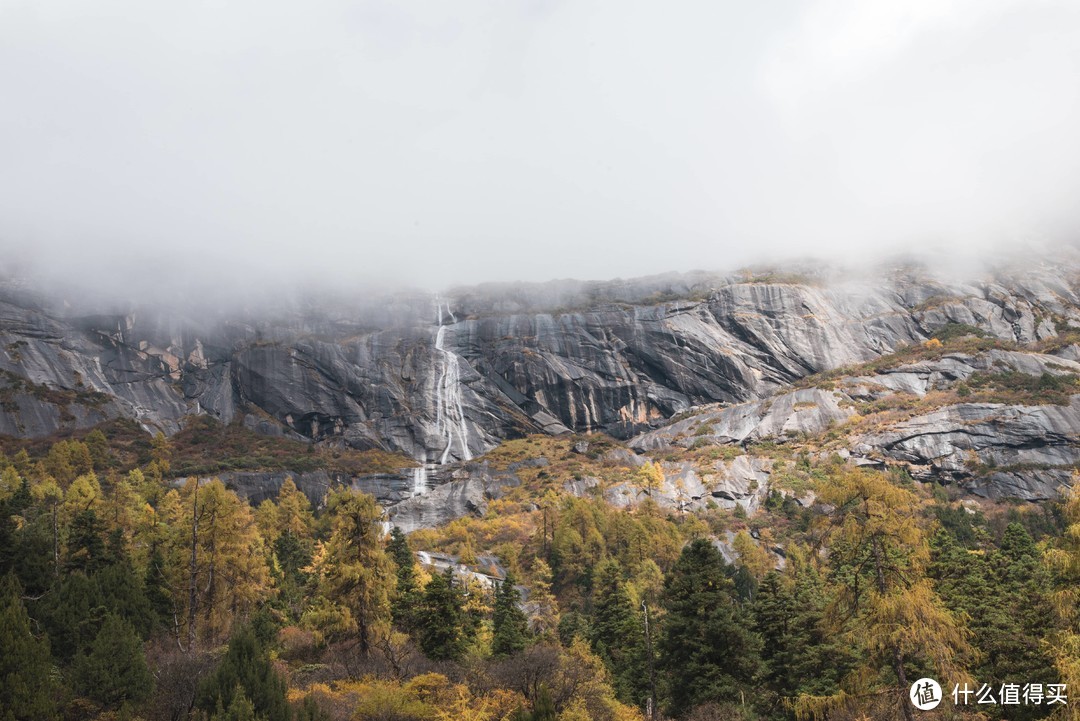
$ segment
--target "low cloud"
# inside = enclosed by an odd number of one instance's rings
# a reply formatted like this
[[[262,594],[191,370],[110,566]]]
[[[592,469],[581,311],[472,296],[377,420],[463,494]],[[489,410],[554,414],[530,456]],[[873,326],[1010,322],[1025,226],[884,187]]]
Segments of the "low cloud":
[[[534,0],[518,2],[198,2],[175,5],[118,0],[96,2],[8,0],[0,8],[0,250],[36,273],[128,293],[182,293],[193,285],[269,289],[307,283],[357,288],[411,285],[430,289],[484,281],[627,277],[669,270],[716,269],[801,256],[858,261],[922,247],[972,256],[1025,243],[1050,244],[1076,236],[1080,162],[1080,7],[1063,0],[916,0],[650,4]]]

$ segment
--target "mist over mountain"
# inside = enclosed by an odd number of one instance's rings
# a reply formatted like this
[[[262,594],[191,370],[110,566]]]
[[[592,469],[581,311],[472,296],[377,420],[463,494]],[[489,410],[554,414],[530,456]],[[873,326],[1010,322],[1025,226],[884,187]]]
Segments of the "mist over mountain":
[[[13,720],[278,721],[777,721],[918,718],[1011,721],[1074,718],[1080,679],[1080,73],[1080,4],[1067,0],[780,0],[767,3],[558,0],[352,0],[153,3],[142,0],[0,0],[0,717]]]
[[[956,329],[999,341],[1006,350],[1059,345],[1062,365],[1071,362],[1069,336],[1080,323],[1080,253],[1063,245],[1040,256],[986,256],[977,268],[947,253],[924,261],[910,257],[855,269],[813,261],[719,273],[670,273],[635,279],[462,286],[437,294],[417,290],[325,289],[266,295],[254,302],[181,300],[95,304],[11,278],[2,288],[0,367],[7,379],[0,431],[13,436],[40,437],[92,427],[110,419],[131,418],[151,433],[175,434],[197,417],[322,446],[384,451],[428,466],[471,461],[507,440],[530,434],[604,433],[626,442],[700,406],[748,404],[784,394],[809,377],[876,362]],[[984,349],[965,360],[968,370],[919,370],[958,380],[986,365]],[[836,423],[836,403],[850,404],[857,393],[798,401],[834,408],[821,417]],[[1020,495],[1052,495],[1055,480],[1045,480]],[[1048,359],[1022,371],[1043,373]],[[1069,419],[1059,430],[1072,438]],[[940,381],[923,380],[923,393]]]
[[[295,285],[411,286],[434,292],[457,284],[609,278],[788,261],[804,255],[862,262],[917,248],[973,255],[1030,241],[1052,243],[1075,239],[1080,150],[1074,129],[1080,120],[1080,10],[1065,0],[859,3],[849,0],[786,1],[766,9],[724,4],[663,9],[633,2],[618,11],[563,2],[441,5],[328,2],[315,9],[276,2],[244,2],[170,10],[130,0],[86,4],[64,0],[41,7],[31,2],[6,3],[0,14],[0,245],[6,263],[20,257],[34,276],[170,299],[233,288],[272,297]]]

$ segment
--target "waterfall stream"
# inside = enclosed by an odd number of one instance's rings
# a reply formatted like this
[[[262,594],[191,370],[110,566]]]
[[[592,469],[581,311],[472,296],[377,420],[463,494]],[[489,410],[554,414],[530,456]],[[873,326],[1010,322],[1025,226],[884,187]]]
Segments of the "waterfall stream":
[[[428,477],[427,479],[428,468],[426,464],[417,467],[413,471],[412,497],[422,495],[427,491]]]
[[[440,324],[436,333],[435,348],[442,356],[443,360],[441,373],[437,382],[436,395],[436,426],[440,435],[445,438],[446,443],[440,459],[441,464],[447,463],[456,438],[460,445],[461,453],[459,457],[464,460],[471,460],[472,456],[469,447],[469,431],[464,414],[461,393],[459,356],[444,346],[447,326],[441,325],[442,317],[442,304],[437,304]],[[456,319],[447,303],[446,313],[456,324]]]

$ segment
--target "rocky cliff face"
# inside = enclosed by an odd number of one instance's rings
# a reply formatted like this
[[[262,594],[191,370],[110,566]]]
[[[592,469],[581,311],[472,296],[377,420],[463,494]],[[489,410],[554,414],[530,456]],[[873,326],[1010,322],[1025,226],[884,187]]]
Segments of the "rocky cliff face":
[[[174,432],[187,414],[209,414],[227,423],[241,417],[262,430],[333,444],[398,451],[427,464],[467,461],[508,438],[527,433],[602,432],[634,442],[642,451],[660,446],[664,439],[648,433],[676,414],[704,404],[748,404],[716,410],[710,420],[718,443],[819,429],[850,415],[844,397],[813,391],[771,399],[806,375],[872,360],[901,346],[922,341],[947,323],[970,325],[1003,340],[1024,343],[1050,338],[1071,321],[1080,326],[1079,264],[1071,259],[963,282],[935,279],[927,270],[911,268],[860,279],[685,275],[615,283],[465,289],[439,299],[408,295],[349,314],[341,309],[297,308],[260,315],[244,312],[194,320],[169,310],[136,308],[110,315],[87,316],[9,284],[0,290],[0,434],[42,436],[120,416],[134,417],[147,428]],[[945,442],[941,424],[963,425],[969,437],[992,417],[995,429],[1012,428],[1009,443],[1022,450],[1036,436],[1080,422],[1075,410],[1062,410],[1050,420],[1032,420],[1034,411],[1016,411],[1024,420],[1004,421],[997,411],[977,405],[864,439],[864,445],[917,464],[954,453],[928,442],[911,442],[921,427],[936,428],[937,444]],[[912,369],[874,381],[915,390],[957,371],[946,363],[934,368]],[[978,443],[949,436],[950,448],[979,452]],[[1043,463],[1043,456],[1012,459],[998,453],[1005,464]],[[1074,456],[1055,450],[1058,461]]]

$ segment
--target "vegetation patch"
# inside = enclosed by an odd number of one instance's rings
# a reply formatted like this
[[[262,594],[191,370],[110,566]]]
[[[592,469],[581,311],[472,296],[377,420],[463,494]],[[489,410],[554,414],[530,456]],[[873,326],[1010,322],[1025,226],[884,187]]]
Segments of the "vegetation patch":
[[[361,451],[348,448],[324,448],[298,440],[260,435],[238,423],[224,425],[207,416],[196,416],[188,419],[183,429],[170,439],[173,449],[172,469],[177,476],[205,476],[228,471],[268,471],[283,470],[301,472],[320,470],[348,475],[391,472],[413,466],[415,462],[404,456],[380,450]]]
[[[983,372],[975,373],[967,379],[966,385],[973,393],[967,400],[976,399],[985,402],[1012,404],[1044,404],[1067,405],[1070,401],[1073,394],[1080,393],[1080,377],[1074,374],[1059,374],[1044,373],[1037,376],[1011,371],[989,373]]]
[[[931,337],[944,342],[950,341],[970,336],[978,338],[985,338],[988,334],[983,330],[977,327],[967,324],[961,323],[949,322],[944,325],[935,331]]]

